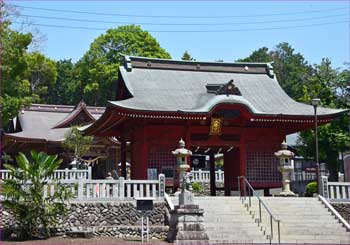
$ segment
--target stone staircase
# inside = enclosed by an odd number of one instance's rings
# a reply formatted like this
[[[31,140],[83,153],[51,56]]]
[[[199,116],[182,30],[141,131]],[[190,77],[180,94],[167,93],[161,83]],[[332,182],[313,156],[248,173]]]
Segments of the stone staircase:
[[[204,225],[210,240],[210,243],[214,244],[231,243],[267,243],[268,241],[262,232],[244,207],[242,203],[239,199],[239,197],[196,197],[194,202],[204,209]]]
[[[238,243],[267,243],[268,241],[262,232],[244,207],[242,203],[239,199],[239,197],[196,197],[194,199],[195,204],[198,204],[200,208],[204,208],[204,223],[205,229],[209,237],[211,244]],[[176,199],[172,199],[175,206],[177,203]]]
[[[194,202],[204,209],[204,225],[210,240],[210,244],[239,243],[271,243],[278,243],[277,226],[277,222],[273,222],[273,234],[271,237],[270,226],[270,217],[262,206],[262,222],[259,224],[259,209],[258,200],[255,196],[251,198],[251,208],[247,209],[248,197],[243,205],[239,197],[194,197]],[[276,218],[280,220],[280,234],[281,244],[350,244],[350,234],[336,218],[328,210],[318,198],[270,197],[261,197]],[[177,198],[171,199],[176,206]]]
[[[281,220],[280,225],[280,231],[281,243],[304,244],[304,243],[323,244],[350,244],[350,233],[345,228],[317,198],[285,197],[261,197],[261,198],[277,219]],[[270,225],[271,227],[270,217],[266,211],[262,207],[262,222],[260,225],[264,233],[270,238]],[[253,197],[251,198],[252,206],[250,209],[250,214],[254,221],[259,220],[259,211],[257,198]],[[273,221],[273,232],[272,243],[278,243],[277,228],[277,223]],[[245,203],[248,204],[248,198]]]

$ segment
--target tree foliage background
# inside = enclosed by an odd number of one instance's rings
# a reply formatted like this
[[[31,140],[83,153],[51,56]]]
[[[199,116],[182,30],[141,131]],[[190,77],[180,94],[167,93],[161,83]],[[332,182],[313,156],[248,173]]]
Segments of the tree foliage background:
[[[307,62],[302,54],[298,53],[287,43],[279,43],[273,50],[263,47],[255,51],[248,57],[238,60],[242,62],[273,62],[274,70],[281,87],[285,90],[288,95],[297,101],[309,104],[313,98],[317,97],[321,99],[321,106],[333,108],[341,108],[350,109],[350,69],[349,64],[345,64],[347,68],[342,71],[333,67],[329,58],[323,58],[320,63],[311,65]],[[319,127],[318,133],[319,141],[319,158],[320,162],[326,162],[331,173],[331,179],[337,179],[337,173],[340,169],[338,158],[348,151],[350,146],[349,141],[349,117],[344,113],[339,119],[332,121],[332,123]],[[301,155],[308,158],[313,158],[315,155],[315,134],[314,130],[309,130],[300,133],[297,147]]]
[[[1,8],[1,14],[4,20],[1,27],[2,61],[1,66],[2,74],[1,81],[2,123],[6,126],[10,119],[16,116],[21,107],[30,103],[68,104],[73,106],[83,99],[90,105],[104,106],[107,101],[115,99],[116,83],[118,76],[118,68],[121,64],[122,58],[120,54],[161,58],[171,58],[170,54],[162,47],[153,36],[139,26],[135,25],[128,25],[110,29],[95,39],[81,59],[74,63],[71,59],[55,61],[38,52],[29,51],[29,47],[33,41],[33,33],[22,33],[11,28],[11,22],[7,17],[6,9]],[[273,62],[274,71],[281,86],[289,96],[300,102],[309,103],[313,97],[320,97],[323,106],[334,108],[350,108],[350,66],[346,63],[346,68],[341,70],[333,67],[330,59],[325,57],[317,64],[310,64],[301,53],[296,52],[290,44],[285,42],[277,44],[271,51],[266,46],[252,52],[248,57],[236,60],[242,62]],[[349,147],[348,118],[345,114],[340,119],[321,127],[319,131],[320,161],[330,165],[334,175],[338,168],[338,153],[343,154]],[[306,157],[314,157],[314,134],[313,130],[300,133],[299,142],[299,153]],[[195,60],[186,50],[182,56],[182,60]]]

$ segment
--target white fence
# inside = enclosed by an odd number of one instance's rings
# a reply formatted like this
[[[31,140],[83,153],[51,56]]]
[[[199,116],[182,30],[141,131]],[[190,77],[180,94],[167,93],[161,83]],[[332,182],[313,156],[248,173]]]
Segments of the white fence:
[[[68,180],[87,179],[92,179],[92,169],[93,168],[89,167],[86,169],[67,169],[69,168],[55,170],[53,174],[47,179],[51,180],[55,179],[62,180]],[[0,170],[0,181],[4,179],[11,179],[12,177],[9,170]]]
[[[89,180],[85,179],[71,180],[65,180],[59,181],[59,185],[66,185],[70,186],[70,187],[75,199],[80,201],[99,200],[123,199],[146,198],[153,198],[155,199],[164,198],[165,188],[165,178],[163,174],[159,174],[158,180],[126,180],[122,177],[116,180],[113,179],[109,180]],[[44,196],[54,195],[57,182],[49,181],[44,191]]]
[[[350,182],[328,182],[328,194],[330,199],[348,199],[350,202]]]
[[[202,170],[198,169],[200,170],[192,170],[191,173],[193,177],[193,181],[195,182],[208,183],[210,182],[210,171],[206,170]],[[303,171],[299,172],[291,173],[291,181],[299,181],[316,180],[316,173],[312,173]],[[215,171],[215,176],[216,182],[224,182],[224,171],[220,170],[216,170],[218,171]]]
[[[307,172],[303,171],[301,172],[295,172],[290,174],[290,180],[293,181],[303,181],[316,180],[317,178],[317,174],[312,172]]]
[[[193,177],[193,181],[195,182],[208,183],[210,182],[210,171],[206,170],[202,170],[200,169],[198,170],[192,170],[191,173]],[[224,171],[220,170],[216,170],[218,171],[215,171],[215,176],[216,182],[224,182]]]

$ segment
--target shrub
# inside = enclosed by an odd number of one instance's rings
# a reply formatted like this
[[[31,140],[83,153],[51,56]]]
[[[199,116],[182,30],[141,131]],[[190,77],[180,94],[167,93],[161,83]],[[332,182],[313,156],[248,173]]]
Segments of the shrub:
[[[61,159],[57,159],[57,155],[48,155],[42,152],[38,153],[32,150],[31,155],[31,161],[21,152],[16,158],[18,168],[8,164],[4,164],[5,168],[9,170],[14,179],[4,179],[3,194],[7,197],[3,203],[4,207],[12,212],[16,221],[15,227],[15,232],[18,239],[41,238],[46,238],[50,236],[50,227],[56,224],[58,215],[66,212],[64,201],[72,196],[69,189],[55,181],[55,191],[53,195],[44,195],[48,177],[57,169],[62,161]]]
[[[194,192],[198,193],[198,192],[202,191],[202,187],[200,183],[196,182],[194,182],[193,184],[192,182],[192,187]]]
[[[307,184],[306,189],[306,195],[309,196],[313,196],[313,194],[318,192],[317,182],[311,182]]]

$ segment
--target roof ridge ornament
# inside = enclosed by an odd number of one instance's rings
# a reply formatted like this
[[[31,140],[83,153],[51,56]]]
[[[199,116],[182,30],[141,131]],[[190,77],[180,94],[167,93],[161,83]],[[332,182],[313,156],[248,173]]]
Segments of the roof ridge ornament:
[[[206,86],[208,94],[209,93],[214,93],[217,95],[222,95],[226,94],[227,96],[232,95],[237,95],[241,96],[242,95],[239,89],[234,85],[234,81],[232,78],[228,83],[224,84],[207,84]]]
[[[132,71],[132,63],[130,57],[131,56],[125,56],[124,63],[124,65],[126,69],[128,72]]]
[[[267,64],[267,74],[268,74],[270,78],[274,78],[275,74],[273,68],[273,64],[272,66],[273,62],[271,62]]]

